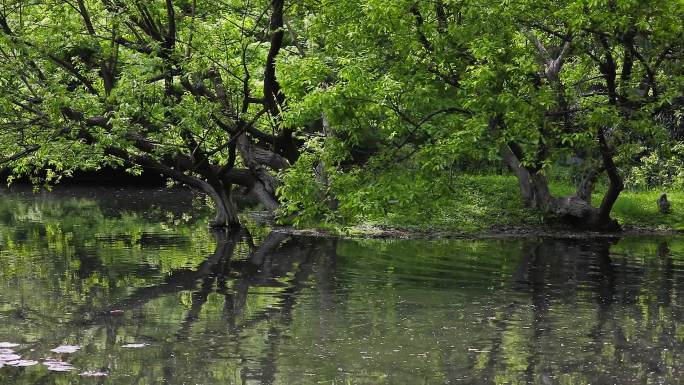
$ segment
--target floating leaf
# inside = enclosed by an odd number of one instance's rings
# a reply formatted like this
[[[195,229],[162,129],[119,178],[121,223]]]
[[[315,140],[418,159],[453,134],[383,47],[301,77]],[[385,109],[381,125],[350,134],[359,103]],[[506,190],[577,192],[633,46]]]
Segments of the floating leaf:
[[[67,345],[63,345],[58,347],[51,350],[51,352],[58,353],[74,353],[78,351],[81,347],[79,346]]]
[[[149,344],[143,343],[130,343],[132,344],[127,344],[121,346],[124,348],[142,348],[148,345]]]
[[[47,367],[47,369],[51,371],[64,372],[73,370],[75,368],[70,364],[65,362],[54,360],[47,360],[42,363]]]
[[[80,376],[87,377],[101,377],[108,376],[108,373],[104,372],[94,371],[87,371],[79,374]]]
[[[18,361],[13,361],[7,362],[7,365],[11,366],[20,367],[24,367],[37,365],[39,363],[38,361],[30,360],[16,360]]]
[[[16,354],[10,353],[6,353],[4,354],[0,354],[0,362],[15,361],[21,359],[21,356]]]

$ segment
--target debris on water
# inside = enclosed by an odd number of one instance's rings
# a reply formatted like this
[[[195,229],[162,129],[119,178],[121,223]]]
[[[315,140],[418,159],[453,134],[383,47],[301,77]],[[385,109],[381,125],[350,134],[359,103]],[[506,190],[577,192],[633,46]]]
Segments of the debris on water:
[[[21,356],[13,353],[3,353],[5,354],[0,354],[0,362],[4,362],[5,364],[10,361],[14,361],[22,359],[21,358]]]
[[[148,345],[149,344],[143,343],[130,343],[132,344],[127,344],[121,346],[124,348],[142,348]]]
[[[18,347],[19,345],[19,344],[7,342],[0,342],[0,348],[11,348]]]
[[[51,371],[62,372],[70,371],[74,369],[74,367],[70,364],[66,362],[55,360],[47,360],[42,363],[47,367],[47,369]]]
[[[101,377],[108,376],[108,373],[104,372],[94,371],[87,371],[79,374],[80,376],[87,377]]]
[[[15,360],[17,361],[12,361],[5,363],[10,366],[21,367],[25,367],[37,365],[40,362],[33,360]]]
[[[58,353],[74,353],[78,351],[81,347],[79,346],[67,345],[63,345],[58,347],[51,350],[51,352]]]

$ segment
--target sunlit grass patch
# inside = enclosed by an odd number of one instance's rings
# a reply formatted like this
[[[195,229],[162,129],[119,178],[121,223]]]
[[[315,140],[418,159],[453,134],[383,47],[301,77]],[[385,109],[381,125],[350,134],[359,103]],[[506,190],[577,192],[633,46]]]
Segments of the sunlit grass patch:
[[[383,226],[424,231],[448,231],[471,232],[485,231],[493,228],[502,229],[523,226],[536,227],[544,224],[541,214],[537,211],[526,208],[521,199],[517,181],[514,176],[491,175],[459,175],[450,181],[448,193],[436,194],[432,191],[430,196],[415,195],[412,203],[395,207],[390,206],[383,214],[364,216],[360,223],[366,226]],[[615,205],[612,216],[628,228],[639,228],[653,230],[684,230],[684,191],[666,191],[674,212],[664,215],[658,212],[657,200],[662,191],[625,191],[620,196]],[[551,193],[557,196],[570,195],[575,192],[575,188],[571,183],[554,182],[550,184]],[[605,188],[599,184],[593,197],[593,203],[596,207],[600,204]]]
[[[684,230],[684,191],[654,191],[623,192],[616,203],[614,209],[613,216],[626,226],[635,227],[661,229]],[[662,214],[658,212],[657,200],[663,192],[666,192],[668,199],[672,205],[672,212],[668,214]]]

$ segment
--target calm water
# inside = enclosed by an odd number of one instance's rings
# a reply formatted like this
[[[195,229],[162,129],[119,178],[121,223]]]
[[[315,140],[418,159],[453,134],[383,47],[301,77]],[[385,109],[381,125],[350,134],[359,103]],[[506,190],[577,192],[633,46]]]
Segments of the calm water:
[[[212,234],[204,228],[203,217],[194,217],[192,196],[146,190],[71,189],[47,195],[0,192],[0,384],[516,384],[684,384],[684,238],[640,238],[585,240],[530,239],[526,240],[424,241],[337,240],[287,236],[253,226],[248,232]]]

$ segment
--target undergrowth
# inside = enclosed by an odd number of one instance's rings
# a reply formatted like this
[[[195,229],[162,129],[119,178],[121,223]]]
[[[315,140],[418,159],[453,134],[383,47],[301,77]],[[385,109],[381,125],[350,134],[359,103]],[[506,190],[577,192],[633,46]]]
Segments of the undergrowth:
[[[350,233],[375,231],[390,228],[424,232],[473,232],[520,227],[537,227],[546,225],[539,212],[524,207],[520,197],[517,181],[513,176],[487,175],[460,175],[445,181],[429,181],[417,179],[405,179],[401,174],[383,177],[370,183],[360,183],[360,188],[341,196],[337,220],[321,222],[301,222],[298,227],[313,227],[325,229],[329,231]],[[623,191],[615,205],[612,216],[627,228],[658,230],[684,230],[684,191],[645,190],[641,191]],[[558,196],[572,194],[575,189],[570,183],[555,181],[550,185],[552,193]],[[672,205],[672,213],[665,215],[658,213],[657,200],[662,192],[666,192]],[[602,198],[603,188],[599,185],[593,197],[593,204],[597,206]],[[387,191],[395,191],[390,195],[377,195]]]

